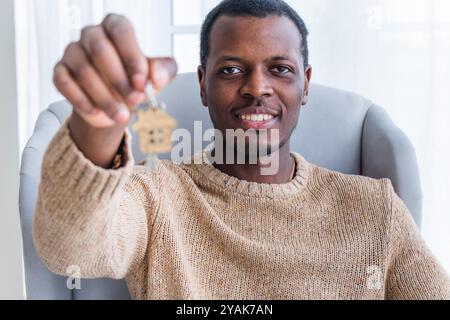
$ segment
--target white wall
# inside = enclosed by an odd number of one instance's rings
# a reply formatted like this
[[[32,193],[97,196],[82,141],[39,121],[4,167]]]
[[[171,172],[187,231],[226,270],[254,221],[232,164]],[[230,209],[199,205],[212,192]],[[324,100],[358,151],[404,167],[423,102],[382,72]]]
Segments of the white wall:
[[[0,6],[0,123],[0,220],[0,299],[24,299],[25,295],[23,276],[22,247],[19,218],[18,201],[19,179],[19,159],[17,99],[15,51],[14,12],[14,0],[1,0]]]

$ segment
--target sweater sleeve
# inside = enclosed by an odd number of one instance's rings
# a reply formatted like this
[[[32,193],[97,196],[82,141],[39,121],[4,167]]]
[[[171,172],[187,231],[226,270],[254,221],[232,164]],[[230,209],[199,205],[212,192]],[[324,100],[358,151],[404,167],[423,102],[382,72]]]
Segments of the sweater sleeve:
[[[134,162],[131,151],[131,138],[128,130],[125,135],[123,154],[124,165],[118,170],[109,170],[96,166],[85,157],[71,139],[67,120],[53,139],[46,151],[41,170],[41,180],[35,217],[33,223],[33,239],[38,253],[45,265],[53,272],[60,275],[67,275],[75,267],[79,270],[81,278],[97,278],[104,277],[116,279],[124,278],[133,266],[144,259],[148,238],[148,229],[147,216],[143,199],[145,191],[139,191],[140,180],[133,176]]]
[[[391,185],[392,212],[391,235],[392,243],[390,265],[388,269],[387,278],[386,294],[388,299],[423,300],[429,300],[450,299],[450,280],[447,273],[428,247],[424,241],[405,204],[398,196]]]

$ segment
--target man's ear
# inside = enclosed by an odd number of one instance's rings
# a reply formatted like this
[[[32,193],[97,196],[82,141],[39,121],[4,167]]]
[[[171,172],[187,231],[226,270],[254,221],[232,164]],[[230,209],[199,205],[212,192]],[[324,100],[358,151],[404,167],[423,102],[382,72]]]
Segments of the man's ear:
[[[197,71],[199,84],[200,84],[200,93],[203,106],[208,107],[208,102],[207,102],[205,85],[206,73],[205,69],[201,66],[199,66]]]
[[[312,69],[311,65],[308,65],[305,70],[304,88],[303,91],[302,105],[306,105],[308,103],[309,97],[309,88],[311,80],[312,74]]]

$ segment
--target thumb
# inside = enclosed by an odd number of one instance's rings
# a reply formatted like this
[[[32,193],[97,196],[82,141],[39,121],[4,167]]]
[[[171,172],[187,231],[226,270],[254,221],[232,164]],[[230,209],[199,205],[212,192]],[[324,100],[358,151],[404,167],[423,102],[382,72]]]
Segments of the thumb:
[[[176,77],[178,69],[177,63],[173,58],[169,57],[164,57],[162,58],[147,58],[148,63],[149,67],[148,80],[150,80],[154,87],[157,92],[161,91],[164,88]]]

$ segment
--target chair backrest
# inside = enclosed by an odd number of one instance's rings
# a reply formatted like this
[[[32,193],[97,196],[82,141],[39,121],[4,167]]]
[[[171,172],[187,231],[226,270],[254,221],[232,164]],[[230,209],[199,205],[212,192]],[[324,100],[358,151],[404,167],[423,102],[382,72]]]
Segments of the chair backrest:
[[[390,178],[396,191],[406,204],[418,225],[420,225],[422,197],[417,162],[414,149],[405,134],[395,126],[385,111],[368,100],[352,93],[313,84],[310,91],[310,100],[307,106],[302,108],[298,126],[294,132],[291,141],[291,149],[300,153],[310,162],[329,169],[349,174],[363,175],[375,178]],[[37,255],[31,237],[31,229],[40,178],[40,167],[45,150],[51,139],[64,121],[71,113],[71,105],[64,101],[53,104],[39,116],[33,136],[25,148],[22,158],[20,197],[20,206],[26,274],[27,296],[31,299],[128,299],[129,295],[125,282],[107,279],[81,280],[81,290],[67,290],[66,279],[52,274],[44,266]],[[160,94],[160,100],[167,104],[167,110],[179,121],[179,127],[187,129],[194,135],[194,121],[202,121],[203,131],[212,127],[207,108],[202,107],[199,86],[195,72],[179,75],[169,87]],[[138,139],[133,139],[133,153],[137,160],[144,159],[137,146]],[[202,146],[198,146],[192,153],[205,146],[207,142]],[[162,158],[168,158],[167,154]]]

